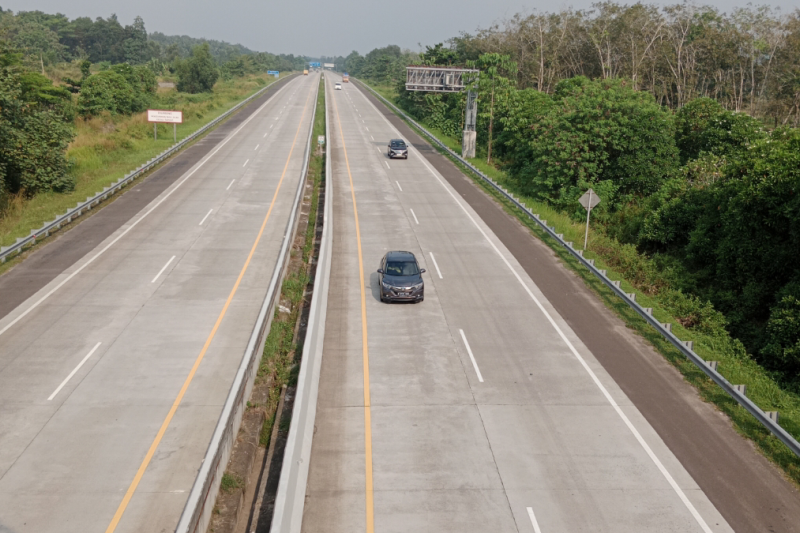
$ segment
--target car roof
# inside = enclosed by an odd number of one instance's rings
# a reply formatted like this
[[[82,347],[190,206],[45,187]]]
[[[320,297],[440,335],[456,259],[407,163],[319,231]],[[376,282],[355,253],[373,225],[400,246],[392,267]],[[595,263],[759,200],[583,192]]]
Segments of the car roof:
[[[412,260],[417,261],[413,253],[406,251],[391,251],[386,253],[386,259],[396,261],[407,261]]]
[[[401,143],[405,144],[405,141],[402,139],[392,139],[391,138],[390,143]]]

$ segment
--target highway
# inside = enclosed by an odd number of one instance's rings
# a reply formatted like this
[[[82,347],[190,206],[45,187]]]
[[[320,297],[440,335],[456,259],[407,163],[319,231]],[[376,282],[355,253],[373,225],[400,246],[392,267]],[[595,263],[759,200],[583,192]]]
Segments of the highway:
[[[298,185],[319,76],[292,79],[139,212],[81,258],[0,319],[0,531],[4,533],[87,532],[167,532],[175,528],[265,295]]]
[[[330,112],[334,238],[331,279],[317,412],[303,524],[304,532],[564,532],[725,532],[733,530],[656,432],[491,229],[427,160],[413,146],[407,161],[386,158],[387,140],[402,136],[353,84],[344,84],[343,91],[331,91],[336,75],[326,73]],[[411,250],[427,270],[425,302],[417,304],[380,304],[375,269],[387,250]]]

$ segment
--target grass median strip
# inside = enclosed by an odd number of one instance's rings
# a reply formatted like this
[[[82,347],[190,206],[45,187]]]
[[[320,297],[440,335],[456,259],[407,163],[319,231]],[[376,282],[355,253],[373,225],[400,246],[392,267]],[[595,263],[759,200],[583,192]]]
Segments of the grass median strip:
[[[747,385],[747,396],[765,411],[775,410],[780,412],[780,425],[796,438],[800,437],[800,395],[781,388],[777,382],[747,354],[741,343],[730,337],[720,321],[721,316],[699,300],[670,289],[666,280],[660,275],[650,259],[641,255],[631,245],[623,245],[596,229],[590,229],[590,247],[584,254],[587,259],[595,259],[598,268],[607,270],[609,279],[620,280],[623,291],[636,294],[636,301],[643,307],[650,307],[658,321],[671,323],[673,332],[679,339],[694,341],[694,351],[706,361],[719,361],[719,372],[732,383]],[[736,431],[754,441],[765,456],[783,469],[789,479],[800,487],[800,459],[796,456],[732,398],[721,389],[602,282],[596,277],[524,212],[436,144],[431,142],[432,147],[449,159],[467,176],[554,251],[561,261],[581,278],[605,305],[663,355],[696,388],[703,399],[714,404],[730,418]],[[582,243],[584,226],[576,223],[568,216],[543,203],[524,196],[514,189],[515,184],[500,170],[479,157],[468,161],[500,185],[515,194],[524,205],[564,236],[564,240]],[[460,152],[460,143],[427,124],[421,124],[453,151]],[[396,96],[390,87],[373,87],[380,94],[392,102]],[[403,119],[409,127],[426,140],[425,134]]]

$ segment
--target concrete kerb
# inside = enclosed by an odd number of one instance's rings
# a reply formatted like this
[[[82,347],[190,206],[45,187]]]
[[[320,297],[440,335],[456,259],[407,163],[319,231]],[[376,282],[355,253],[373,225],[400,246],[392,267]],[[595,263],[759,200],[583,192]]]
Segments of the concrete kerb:
[[[263,349],[264,341],[269,330],[283,279],[289,263],[291,245],[295,237],[311,150],[311,144],[316,108],[317,89],[315,95],[310,128],[306,146],[301,174],[291,211],[271,280],[251,335],[206,453],[176,528],[176,533],[204,533],[208,528],[223,474],[227,465],[241,422],[243,413],[252,389]]]
[[[325,83],[326,138],[325,197],[321,242],[312,300],[298,381],[289,434],[287,440],[270,530],[273,533],[299,533],[301,530],[317,404],[331,267],[332,241],[332,185],[330,130],[330,117],[328,103],[326,78]]]
[[[609,280],[605,271],[595,267],[594,261],[583,257],[584,250],[577,250],[552,228],[547,226],[546,221],[541,219],[505,189],[455,152],[423,127],[368,85],[358,81],[395,113],[419,131],[435,144],[447,152],[449,156],[457,161],[487,183],[539,225],[541,229],[565,248],[570,254],[595,275],[610,289],[624,301],[694,364],[751,414],[767,429],[790,449],[796,456],[800,457],[800,443],[777,423],[776,417],[771,417],[746,396],[743,388],[733,385],[717,371],[716,364],[712,367],[693,351],[693,345],[681,340],[672,333],[670,324],[662,324],[653,317],[650,310],[641,306],[636,302],[634,293],[628,294],[621,289],[619,281]]]
[[[4,263],[11,256],[22,252],[26,246],[34,245],[38,236],[49,236],[50,232],[60,229],[62,225],[72,222],[74,218],[81,216],[85,210],[91,210],[93,206],[98,204],[119,191],[130,183],[179,151],[194,140],[219,124],[254,99],[259,97],[273,85],[270,84],[239,103],[215,119],[164,151],[155,158],[150,160],[86,200],[77,204],[74,208],[70,209],[50,222],[46,222],[41,228],[32,230],[29,236],[24,238],[18,238],[14,244],[6,247],[0,247],[0,263]]]

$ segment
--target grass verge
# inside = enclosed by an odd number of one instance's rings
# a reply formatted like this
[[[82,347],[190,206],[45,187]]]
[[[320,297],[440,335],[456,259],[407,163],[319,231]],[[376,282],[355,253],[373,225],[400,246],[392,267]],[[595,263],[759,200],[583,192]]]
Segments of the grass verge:
[[[12,197],[0,220],[0,246],[8,246],[18,238],[29,235],[30,231],[61,214],[162,152],[173,144],[172,126],[158,125],[159,139],[153,140],[153,127],[146,119],[146,112],[128,117],[101,116],[86,120],[76,119],[76,136],[67,151],[67,157],[73,164],[71,171],[77,180],[75,190],[67,193],[41,193],[29,199],[20,196]],[[178,93],[173,89],[160,89],[153,106],[181,110],[184,114],[184,123],[177,126],[177,139],[182,139],[224,113],[245,98],[277,80],[253,75],[217,83],[211,93],[192,94]]]
[[[590,244],[584,254],[586,258],[595,259],[597,268],[606,269],[611,280],[620,280],[622,289],[636,294],[636,301],[644,307],[652,307],[654,316],[662,322],[672,323],[675,335],[682,340],[694,340],[694,351],[705,360],[719,361],[718,371],[732,383],[747,385],[747,396],[765,411],[776,410],[780,412],[780,425],[795,438],[800,438],[800,395],[784,389],[747,354],[741,343],[731,337],[723,327],[724,319],[706,303],[670,289],[668,282],[648,258],[637,252],[634,247],[620,244],[596,227],[589,232]],[[551,248],[563,263],[580,277],[608,308],[645,339],[675,367],[696,388],[703,399],[714,404],[730,418],[736,431],[752,440],[766,457],[781,468],[790,480],[800,487],[800,459],[734,400],[729,396],[602,282],[526,214],[489,185],[436,145],[431,145],[447,157],[466,175]],[[564,235],[566,241],[583,242],[585,227],[564,214],[543,203],[527,197],[515,190],[515,183],[503,172],[480,158],[473,158],[470,163],[520,198],[521,202]],[[454,151],[460,151],[460,142],[423,123],[425,128]],[[380,94],[395,104],[397,96],[392,87],[373,87]],[[407,121],[409,126],[424,138],[424,134]]]
[[[308,179],[312,185],[308,222],[298,251],[292,249],[293,263],[282,285],[278,308],[275,312],[269,333],[266,340],[256,379],[260,381],[269,380],[270,386],[266,409],[267,416],[260,433],[260,445],[268,448],[275,419],[275,414],[283,385],[294,386],[296,382],[300,355],[302,351],[302,342],[296,338],[298,322],[302,312],[306,287],[313,282],[309,274],[310,263],[315,250],[315,240],[320,186],[324,180],[325,156],[317,146],[312,152],[309,161]],[[312,142],[320,135],[325,134],[325,112],[324,87],[321,81],[312,136]],[[285,420],[280,427],[281,431],[287,431],[288,427],[283,426],[289,422]]]

